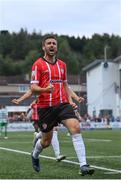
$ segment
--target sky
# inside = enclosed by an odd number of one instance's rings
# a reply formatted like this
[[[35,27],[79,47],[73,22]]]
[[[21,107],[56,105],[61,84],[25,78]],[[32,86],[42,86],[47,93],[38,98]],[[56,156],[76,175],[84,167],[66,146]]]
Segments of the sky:
[[[90,37],[95,33],[101,34],[105,33],[117,35],[121,36],[121,0],[0,0],[0,30],[7,30],[12,33],[13,32],[19,32],[21,28],[25,29],[30,33],[35,32],[33,31],[40,32],[43,34],[50,33],[55,33],[59,35],[65,35],[79,37],[85,36]]]

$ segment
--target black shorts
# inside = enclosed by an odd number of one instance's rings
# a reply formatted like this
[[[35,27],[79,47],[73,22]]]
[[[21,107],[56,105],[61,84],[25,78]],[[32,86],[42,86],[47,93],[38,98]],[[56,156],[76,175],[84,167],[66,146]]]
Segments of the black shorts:
[[[72,107],[69,103],[64,103],[62,104],[61,104],[57,106],[45,108],[38,108],[39,121],[38,122],[39,127],[42,132],[48,132],[52,130],[54,126],[56,126],[60,123],[61,123],[62,120],[73,118],[77,119],[77,118]]]

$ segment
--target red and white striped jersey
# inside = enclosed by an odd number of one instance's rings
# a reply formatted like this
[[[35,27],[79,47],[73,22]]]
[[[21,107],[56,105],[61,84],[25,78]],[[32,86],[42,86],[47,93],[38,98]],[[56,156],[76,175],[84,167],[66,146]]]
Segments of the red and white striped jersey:
[[[52,64],[48,62],[44,59],[43,58],[39,58],[33,65],[32,68],[31,83],[35,83],[39,85],[41,88],[45,88],[46,87],[51,83],[54,87],[54,92],[52,93],[40,93],[37,103],[38,107],[44,108],[46,107],[60,105],[58,104],[62,103],[68,102],[67,94],[64,87],[64,82],[68,81],[67,80],[66,65],[62,60],[58,59],[56,61],[54,64]]]

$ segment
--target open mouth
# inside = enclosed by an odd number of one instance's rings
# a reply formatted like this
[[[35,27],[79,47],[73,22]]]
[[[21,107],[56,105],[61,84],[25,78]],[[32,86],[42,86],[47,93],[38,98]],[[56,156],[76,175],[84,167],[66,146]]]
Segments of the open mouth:
[[[54,49],[50,49],[49,51],[51,55],[52,54],[55,52]]]
[[[50,52],[54,52],[54,49],[50,49]]]

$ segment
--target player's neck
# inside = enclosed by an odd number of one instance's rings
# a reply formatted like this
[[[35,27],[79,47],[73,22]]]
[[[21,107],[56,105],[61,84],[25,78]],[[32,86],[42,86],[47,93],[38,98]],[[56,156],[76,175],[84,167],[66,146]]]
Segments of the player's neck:
[[[54,63],[56,61],[56,57],[54,56],[48,56],[46,54],[43,58],[48,62],[50,63]]]

